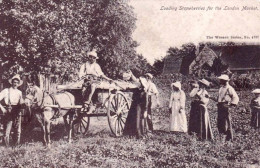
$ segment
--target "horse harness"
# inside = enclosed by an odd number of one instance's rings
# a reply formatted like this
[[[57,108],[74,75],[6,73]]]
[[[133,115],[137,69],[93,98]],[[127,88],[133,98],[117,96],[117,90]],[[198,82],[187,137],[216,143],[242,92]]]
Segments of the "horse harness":
[[[50,119],[53,120],[59,118],[60,116],[61,107],[54,95],[55,94],[51,94],[49,95],[53,102],[53,105],[58,105],[58,108],[52,108],[55,109],[54,112],[54,114],[52,118]]]
[[[57,105],[59,107],[57,108],[52,108],[55,109],[54,112],[54,114],[52,118],[50,119],[52,120],[56,119],[60,117],[61,117],[61,112],[60,114],[61,109],[62,109],[60,104],[57,100],[57,99],[54,94],[50,94],[49,96],[50,96],[53,102],[53,105]],[[72,103],[71,99],[71,98],[66,92],[62,92],[60,93],[66,94],[69,98]],[[73,104],[70,105],[72,106]]]

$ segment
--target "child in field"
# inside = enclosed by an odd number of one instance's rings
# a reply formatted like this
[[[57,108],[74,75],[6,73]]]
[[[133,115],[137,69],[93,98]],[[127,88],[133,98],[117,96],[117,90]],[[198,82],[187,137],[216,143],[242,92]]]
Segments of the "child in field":
[[[251,104],[250,104],[252,116],[251,121],[251,126],[255,128],[259,128],[260,126],[260,113],[259,115],[260,111],[260,89],[256,89],[252,91],[253,94],[254,92],[255,96],[251,101]]]

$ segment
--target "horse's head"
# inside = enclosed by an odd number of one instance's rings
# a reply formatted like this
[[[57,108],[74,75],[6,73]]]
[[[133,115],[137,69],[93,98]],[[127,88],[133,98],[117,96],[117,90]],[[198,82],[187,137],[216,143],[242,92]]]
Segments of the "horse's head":
[[[27,86],[25,99],[24,101],[26,106],[30,108],[34,108],[39,107],[42,102],[43,96],[43,92],[35,85],[31,83],[28,83]]]

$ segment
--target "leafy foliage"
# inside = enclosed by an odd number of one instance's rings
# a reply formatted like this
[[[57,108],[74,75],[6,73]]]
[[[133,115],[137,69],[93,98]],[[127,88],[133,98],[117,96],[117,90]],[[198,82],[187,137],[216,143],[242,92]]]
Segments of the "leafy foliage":
[[[165,62],[165,58],[161,58],[163,59],[157,59],[154,61],[153,68],[153,74],[156,75],[156,76],[161,74],[162,73],[163,73],[164,64]]]
[[[131,37],[135,27],[136,16],[133,12],[133,8],[128,5],[127,1],[121,0],[89,0],[83,1],[77,0],[73,1],[67,0],[62,1],[58,0],[31,0],[25,1],[3,0],[0,6],[1,11],[0,18],[1,22],[0,29],[0,45],[1,55],[0,60],[6,77],[13,73],[34,71],[39,72],[50,72],[68,80],[75,78],[77,72],[80,64],[85,61],[86,52],[95,49],[99,56],[98,62],[103,65],[102,69],[109,77],[117,77],[121,68],[131,68],[137,71],[143,71],[148,64],[146,60],[141,56],[136,54],[135,49],[138,45]],[[10,68],[17,66],[22,67],[20,70],[15,69],[10,73]]]

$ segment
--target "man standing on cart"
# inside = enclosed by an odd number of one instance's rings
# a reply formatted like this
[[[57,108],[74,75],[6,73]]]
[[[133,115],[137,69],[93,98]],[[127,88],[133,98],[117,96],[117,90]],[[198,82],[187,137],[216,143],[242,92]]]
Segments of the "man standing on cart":
[[[86,63],[82,64],[80,68],[79,74],[79,78],[82,79],[84,79],[84,83],[82,87],[82,92],[84,103],[83,102],[83,107],[88,109],[88,113],[90,113],[94,110],[92,109],[91,111],[91,103],[92,97],[97,87],[101,84],[101,80],[104,79],[110,81],[112,80],[105,75],[102,70],[98,63],[96,61],[98,58],[97,53],[94,51],[92,51],[87,53],[87,59]]]
[[[3,118],[4,124],[4,139],[6,146],[9,146],[9,137],[11,132],[12,126],[14,123],[15,131],[14,129],[16,144],[17,146],[20,142],[21,128],[21,118],[20,114],[21,110],[21,106],[23,103],[22,93],[18,88],[21,84],[22,86],[22,81],[19,76],[20,75],[15,76],[9,80],[9,82],[12,86],[9,88],[7,88],[0,92],[0,108],[2,112],[4,115],[4,120]]]

